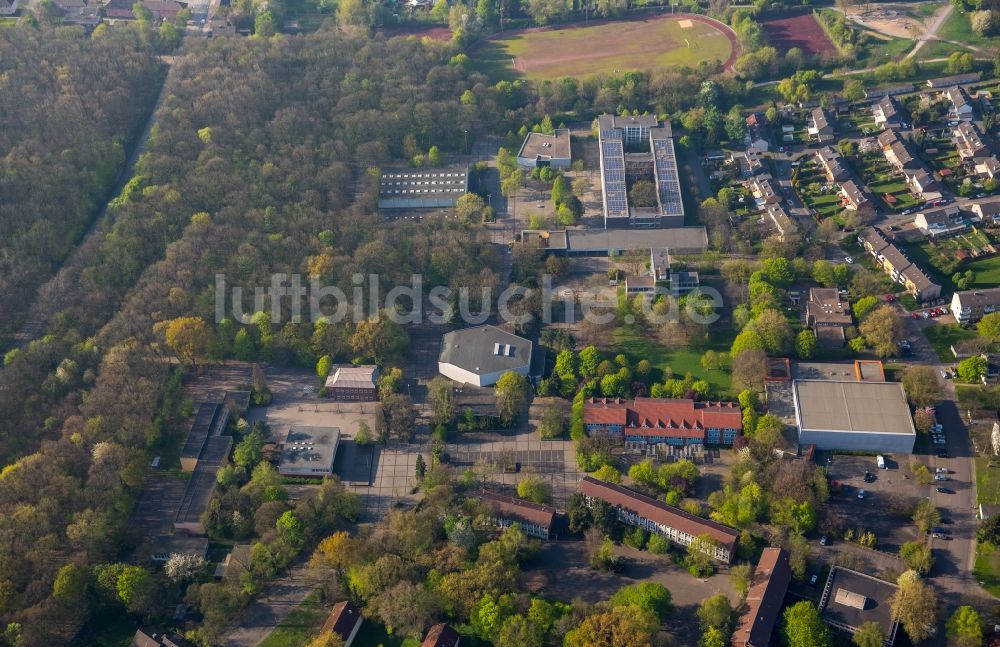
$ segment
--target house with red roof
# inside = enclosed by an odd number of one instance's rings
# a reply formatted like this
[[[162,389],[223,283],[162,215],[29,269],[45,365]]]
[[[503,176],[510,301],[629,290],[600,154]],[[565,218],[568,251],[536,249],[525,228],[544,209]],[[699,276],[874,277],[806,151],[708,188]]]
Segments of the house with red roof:
[[[584,423],[588,433],[607,433],[620,438],[630,447],[661,444],[672,445],[706,444],[721,445],[731,445],[742,432],[742,413],[738,404],[731,402],[699,402],[689,399],[636,398],[632,401],[616,398],[592,398],[584,404]]]

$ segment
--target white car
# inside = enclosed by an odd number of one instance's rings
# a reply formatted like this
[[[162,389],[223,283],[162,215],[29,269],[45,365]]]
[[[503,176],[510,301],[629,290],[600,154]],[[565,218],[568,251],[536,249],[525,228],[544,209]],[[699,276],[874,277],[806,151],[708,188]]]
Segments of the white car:
[[[944,475],[939,474],[934,476],[934,480],[937,481],[941,482],[950,481],[949,477]]]
[[[860,489],[858,492],[857,497],[860,500],[866,499],[867,493],[864,489]]]
[[[843,260],[848,264],[852,264],[854,261],[852,257],[848,256]]]
[[[933,431],[938,432],[943,431],[943,425],[940,423],[935,423],[933,426]]]
[[[944,438],[937,437],[939,438],[933,438],[933,443],[941,445],[946,444],[946,442]]]
[[[949,474],[950,470],[947,468],[941,467],[937,467],[935,470],[936,473],[941,474]]]

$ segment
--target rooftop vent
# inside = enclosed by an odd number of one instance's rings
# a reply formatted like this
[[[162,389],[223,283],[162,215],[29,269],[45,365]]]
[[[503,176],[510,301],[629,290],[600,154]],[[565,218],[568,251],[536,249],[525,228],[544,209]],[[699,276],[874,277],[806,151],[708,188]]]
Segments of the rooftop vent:
[[[847,606],[860,610],[864,610],[867,600],[865,596],[857,593],[851,592],[845,589],[838,588],[835,595],[835,602]]]
[[[495,343],[494,345],[494,349],[493,354],[496,355],[500,355],[501,353],[501,344],[499,343]]]

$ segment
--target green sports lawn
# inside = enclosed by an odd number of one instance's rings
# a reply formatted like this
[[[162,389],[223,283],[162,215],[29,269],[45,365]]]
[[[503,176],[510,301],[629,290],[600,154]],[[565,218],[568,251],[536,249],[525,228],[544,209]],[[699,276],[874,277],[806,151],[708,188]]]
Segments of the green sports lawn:
[[[565,77],[585,77],[604,72],[611,73],[633,70],[648,70],[659,67],[695,66],[703,60],[728,61],[733,52],[731,35],[714,26],[680,16],[674,17],[667,16],[648,20],[613,22],[582,26],[578,25],[521,31],[493,38],[472,55],[484,70],[494,76],[526,78],[532,80],[550,80]]]

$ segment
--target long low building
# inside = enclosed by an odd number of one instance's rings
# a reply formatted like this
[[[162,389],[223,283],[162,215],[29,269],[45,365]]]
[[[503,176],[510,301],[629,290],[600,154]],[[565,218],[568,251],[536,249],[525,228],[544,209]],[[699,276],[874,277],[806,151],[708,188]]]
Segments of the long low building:
[[[712,558],[728,564],[734,557],[739,534],[737,530],[716,522],[693,515],[685,511],[619,485],[598,480],[588,476],[583,478],[579,485],[579,491],[584,497],[588,505],[593,505],[595,498],[604,501],[616,509],[619,521],[665,537],[675,544],[686,547],[697,537],[709,536],[717,546],[709,553]]]
[[[777,623],[791,577],[791,572],[788,553],[781,548],[769,547],[764,549],[754,572],[746,600],[746,608],[738,620],[732,639],[732,647],[765,647],[769,644],[774,628]]]
[[[599,230],[593,229],[571,230],[522,230],[520,240],[524,243],[537,245],[546,251],[558,255],[588,257],[605,257],[631,251],[648,250],[652,248],[668,248],[672,254],[678,255],[703,253],[708,247],[707,230],[701,226],[652,229],[619,229]]]
[[[866,382],[823,380],[794,380],[792,386],[793,398],[800,445],[814,445],[821,450],[864,451],[907,454],[912,452],[916,437],[916,432],[905,393],[901,384],[893,382]]]
[[[986,289],[954,292],[951,304],[951,311],[960,325],[975,323],[985,315],[997,311],[1000,307],[1000,288]]]
[[[421,209],[454,207],[459,199],[469,191],[469,175],[467,166],[456,166],[447,168],[429,169],[385,169],[380,178],[378,204],[379,209]]]
[[[869,227],[858,236],[858,242],[873,258],[878,265],[896,282],[904,286],[911,295],[921,302],[929,301],[939,298],[941,294],[941,286],[933,282],[921,268],[914,264],[878,229],[874,227]]]
[[[482,492],[478,498],[490,511],[490,522],[497,527],[506,528],[514,523],[518,523],[527,535],[543,539],[549,539],[556,514],[555,508],[510,496],[488,492]]]
[[[627,446],[641,448],[647,445],[677,445],[700,444],[732,445],[735,439],[742,432],[742,413],[738,404],[730,402],[696,402],[690,399],[637,398],[632,402],[617,398],[592,398],[584,404],[584,423],[588,433],[605,432],[621,438]]]

